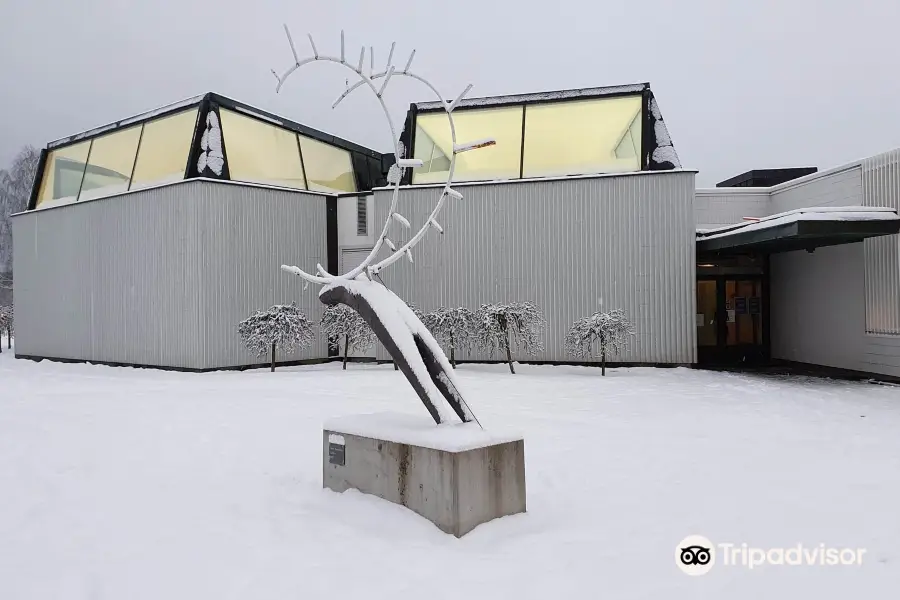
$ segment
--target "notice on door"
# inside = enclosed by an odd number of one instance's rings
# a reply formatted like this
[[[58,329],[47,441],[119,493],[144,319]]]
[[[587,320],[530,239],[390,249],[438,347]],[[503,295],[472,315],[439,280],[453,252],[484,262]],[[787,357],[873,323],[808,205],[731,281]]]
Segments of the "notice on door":
[[[705,326],[705,316],[703,313],[699,313],[695,315],[695,326],[697,327],[701,327]]]
[[[761,313],[761,300],[759,296],[749,297],[749,313],[752,315],[757,315]]]
[[[737,314],[747,314],[747,297],[734,297],[734,309]]]
[[[736,320],[736,311],[734,310],[727,310],[727,322],[730,323],[734,323]]]

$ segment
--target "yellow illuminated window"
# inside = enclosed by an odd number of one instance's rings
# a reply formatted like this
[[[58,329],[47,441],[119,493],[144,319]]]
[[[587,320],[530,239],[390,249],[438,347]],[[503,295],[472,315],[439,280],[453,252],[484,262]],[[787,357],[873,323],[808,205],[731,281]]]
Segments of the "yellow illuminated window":
[[[530,177],[635,171],[641,169],[641,116],[642,96],[637,95],[625,97],[529,105],[525,114],[525,134],[523,176]]]
[[[50,152],[47,157],[40,189],[36,203],[36,207],[63,204],[76,201],[83,176],[91,142],[85,141]]]
[[[310,190],[324,192],[357,192],[355,174],[353,170],[349,151],[344,150],[301,135],[299,137],[305,170]]]
[[[220,113],[230,176],[232,180],[261,183],[302,189],[306,189],[296,134],[270,124],[221,108]]]
[[[143,131],[138,149],[131,189],[183,180],[198,112],[197,107],[189,110],[144,124]]]
[[[501,108],[462,110],[453,113],[458,145],[490,137],[495,138],[496,145],[458,154],[454,179],[458,181],[471,181],[519,178],[520,172],[523,106]],[[423,166],[415,169],[413,175],[413,183],[446,182],[452,151],[452,143],[448,119],[445,112],[422,113],[417,116],[413,158],[424,160]]]
[[[81,189],[79,200],[84,200],[125,191],[127,190],[135,160],[136,153],[141,131],[141,125],[99,137],[93,140]]]

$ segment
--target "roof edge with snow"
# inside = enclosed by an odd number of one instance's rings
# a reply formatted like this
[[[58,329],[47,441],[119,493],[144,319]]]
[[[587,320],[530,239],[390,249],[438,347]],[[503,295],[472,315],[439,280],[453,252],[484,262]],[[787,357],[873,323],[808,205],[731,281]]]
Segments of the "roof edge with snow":
[[[845,207],[813,207],[798,209],[728,226],[697,230],[697,252],[727,252],[731,253],[748,252],[772,253],[805,249],[809,251],[821,247],[861,241],[866,238],[900,233],[900,216],[895,209],[888,207],[849,206]]]

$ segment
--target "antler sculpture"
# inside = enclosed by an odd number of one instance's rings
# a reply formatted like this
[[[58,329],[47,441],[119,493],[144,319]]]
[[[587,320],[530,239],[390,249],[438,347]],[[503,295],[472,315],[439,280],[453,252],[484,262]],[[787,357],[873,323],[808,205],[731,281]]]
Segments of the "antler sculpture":
[[[340,57],[320,55],[311,34],[308,35],[313,56],[301,59],[286,24],[284,28],[295,63],[280,76],[272,71],[278,81],[276,92],[280,91],[287,78],[301,67],[314,62],[329,62],[337,64],[355,73],[359,80],[346,89],[333,104],[334,109],[356,89],[366,86],[374,93],[386,117],[392,138],[395,161],[388,174],[388,182],[393,188],[390,208],[382,230],[370,252],[358,266],[341,275],[330,274],[318,263],[315,276],[295,266],[281,265],[282,270],[300,276],[308,282],[325,285],[318,296],[325,303],[341,302],[355,308],[373,329],[400,369],[406,376],[438,425],[447,422],[448,417],[439,404],[441,395],[448,402],[462,421],[476,420],[461,395],[450,365],[437,342],[403,301],[383,286],[372,280],[375,275],[404,256],[413,263],[412,248],[422,240],[431,228],[443,234],[443,229],[436,219],[447,197],[462,199],[463,195],[451,187],[458,154],[496,144],[492,138],[458,144],[453,112],[472,88],[471,83],[451,102],[447,101],[430,82],[410,70],[416,51],[412,50],[404,68],[400,70],[392,63],[397,42],[392,43],[385,68],[382,72],[375,73],[374,48],[369,47],[370,66],[368,75],[364,69],[366,47],[362,47],[356,65],[348,62],[345,50],[345,35],[341,30]],[[448,177],[433,210],[420,229],[404,244],[398,248],[387,236],[393,221],[407,229],[412,229],[409,220],[397,211],[400,185],[404,169],[422,166],[423,160],[403,157],[404,148],[383,98],[392,77],[407,77],[420,82],[431,90],[445,109],[449,124],[452,146]],[[383,245],[392,252],[380,261],[374,262]]]

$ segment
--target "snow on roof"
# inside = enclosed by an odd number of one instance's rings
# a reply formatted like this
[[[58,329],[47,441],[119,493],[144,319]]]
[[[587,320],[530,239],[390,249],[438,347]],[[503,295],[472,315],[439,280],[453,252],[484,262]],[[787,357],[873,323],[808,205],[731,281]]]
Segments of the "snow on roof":
[[[502,104],[521,103],[589,97],[589,98],[632,93],[641,93],[648,87],[647,83],[576,89],[513,95],[508,95],[466,99],[461,101],[457,106],[461,108],[470,107],[484,107]],[[442,108],[442,104],[437,101],[416,103],[416,107],[420,110],[430,110]]]
[[[766,229],[800,221],[893,221],[900,220],[900,216],[895,209],[887,207],[850,206],[846,207],[813,207],[798,209],[761,218],[757,221],[742,223],[711,229],[696,229],[698,239],[713,239],[750,231]]]
[[[56,147],[98,135],[107,131],[120,128],[135,123],[147,120],[161,114],[197,104],[202,100],[203,95],[197,95],[177,102],[168,104],[150,111],[144,112],[125,119],[102,126],[83,131],[79,133],[55,140],[47,144],[47,149],[52,149]]]

